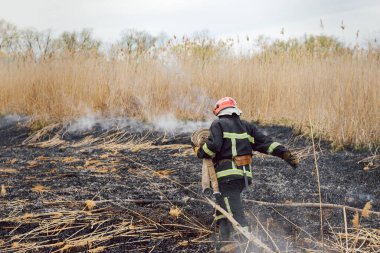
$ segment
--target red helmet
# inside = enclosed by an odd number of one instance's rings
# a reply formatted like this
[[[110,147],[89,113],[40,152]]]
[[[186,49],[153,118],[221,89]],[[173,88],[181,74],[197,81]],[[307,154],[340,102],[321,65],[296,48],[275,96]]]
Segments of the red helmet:
[[[215,116],[217,116],[221,110],[225,109],[226,108],[237,108],[238,110],[237,103],[233,98],[229,97],[224,97],[222,98],[216,102],[213,112]]]

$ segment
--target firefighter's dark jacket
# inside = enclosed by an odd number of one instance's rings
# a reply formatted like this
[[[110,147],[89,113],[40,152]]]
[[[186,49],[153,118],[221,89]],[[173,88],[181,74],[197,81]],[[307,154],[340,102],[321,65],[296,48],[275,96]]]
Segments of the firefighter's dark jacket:
[[[244,177],[242,165],[238,167],[232,162],[232,158],[236,156],[248,155],[252,155],[252,151],[256,151],[267,154],[273,155],[282,158],[287,149],[279,143],[272,141],[272,139],[261,132],[255,125],[243,120],[238,116],[234,114],[222,116],[213,122],[210,128],[210,134],[208,139],[205,143],[199,150],[197,154],[198,158],[212,158],[214,163],[218,180],[220,182],[228,181]],[[248,178],[251,179],[252,175],[251,166],[246,169]]]

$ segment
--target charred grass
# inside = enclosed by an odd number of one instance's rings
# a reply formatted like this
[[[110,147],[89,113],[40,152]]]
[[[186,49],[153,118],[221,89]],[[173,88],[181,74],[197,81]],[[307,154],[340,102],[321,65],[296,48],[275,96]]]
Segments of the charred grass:
[[[0,200],[0,252],[211,252],[215,245],[215,238],[212,208],[200,201],[203,197],[200,192],[200,161],[193,156],[189,140],[190,134],[167,134],[155,131],[133,131],[129,129],[108,130],[94,129],[88,131],[71,133],[61,126],[46,128],[28,137],[24,134],[25,129],[20,125],[9,125],[1,131],[0,184],[5,187]],[[330,208],[323,208],[323,230],[325,237],[324,246],[319,239],[320,217],[318,208],[265,206],[246,202],[246,212],[252,225],[253,233],[269,246],[282,252],[296,252],[309,250],[333,252],[375,252],[380,249],[379,240],[380,217],[372,213],[358,212],[358,221],[354,222],[355,211]],[[254,161],[254,183],[243,195],[243,199],[280,203],[318,202],[317,184],[313,167],[313,154],[310,141],[293,133],[290,128],[273,126],[263,128],[294,150],[303,159],[300,168],[294,171],[277,158],[256,154]],[[324,141],[316,142],[323,202],[345,205],[362,209],[367,203],[371,203],[371,208],[365,207],[376,212],[380,210],[378,181],[380,170],[373,168],[365,170],[358,162],[371,156],[369,152],[332,151]]]

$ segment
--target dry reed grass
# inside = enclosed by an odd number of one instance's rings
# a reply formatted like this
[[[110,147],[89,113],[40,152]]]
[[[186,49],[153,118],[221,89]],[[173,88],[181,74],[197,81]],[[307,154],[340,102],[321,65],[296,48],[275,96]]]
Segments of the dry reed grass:
[[[339,252],[380,252],[380,230],[376,228],[368,228],[360,225],[363,218],[369,218],[371,214],[376,212],[371,212],[372,206],[372,202],[368,201],[360,212],[362,213],[359,216],[359,211],[355,211],[352,221],[352,227],[348,228],[347,224],[346,211],[344,208],[343,211],[345,226],[344,228],[334,228],[330,227],[333,237],[328,240],[327,244],[330,249]]]
[[[90,211],[95,207],[96,203],[92,200],[87,200],[85,201],[86,209]]]
[[[329,251],[330,252],[360,253],[371,253],[380,251],[380,230],[375,228],[348,228],[345,233],[343,228],[338,227],[336,228],[332,228],[333,238],[327,240],[326,244]]]
[[[44,186],[40,184],[36,184],[38,185],[33,186],[32,191],[39,193],[41,193],[49,191],[49,188]]]
[[[99,252],[108,251],[113,248],[117,248],[120,243],[114,242],[116,238],[128,238],[136,243],[135,250],[139,252],[146,247],[142,243],[176,238],[180,239],[187,233],[199,234],[201,238],[210,234],[210,231],[192,224],[182,224],[178,223],[168,224],[158,224],[141,214],[128,209],[124,207],[123,211],[137,216],[133,224],[130,220],[120,219],[114,219],[114,214],[109,211],[111,207],[115,208],[122,207],[123,203],[116,203],[112,202],[107,207],[96,209],[91,212],[75,210],[63,210],[59,212],[43,213],[27,213],[21,216],[11,217],[0,219],[0,222],[6,222],[11,226],[15,226],[15,228],[22,226],[32,225],[33,229],[20,233],[11,234],[0,241],[0,252],[39,252],[48,250],[51,252]],[[70,235],[64,242],[57,239],[64,233],[70,233]],[[79,232],[91,228],[92,233],[81,233]],[[41,237],[47,238],[52,240],[40,240]],[[14,203],[8,202],[8,204],[18,205],[21,203]],[[196,237],[191,243],[197,243]],[[109,224],[112,220],[114,224]]]
[[[135,59],[124,60],[108,59],[104,56],[85,56],[57,57],[37,63],[31,60],[17,59],[10,61],[0,61],[0,114],[14,113],[32,116],[40,122],[62,122],[91,113],[106,116],[125,116],[149,121],[158,116],[170,113],[181,119],[200,120],[209,118],[211,107],[217,98],[228,95],[236,98],[246,119],[262,121],[266,123],[279,123],[295,126],[305,132],[309,132],[309,117],[314,124],[316,133],[329,139],[338,147],[348,144],[357,146],[380,143],[379,113],[376,108],[380,108],[380,72],[378,55],[367,51],[318,56],[301,49],[298,53],[276,52],[250,57],[226,56],[204,59],[165,52],[157,57],[143,55]]]

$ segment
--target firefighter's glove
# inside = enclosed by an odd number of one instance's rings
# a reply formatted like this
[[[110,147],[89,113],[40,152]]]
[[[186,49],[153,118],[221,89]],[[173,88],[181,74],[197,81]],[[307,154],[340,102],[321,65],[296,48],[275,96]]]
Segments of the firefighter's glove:
[[[290,165],[294,168],[298,168],[297,167],[299,164],[299,160],[297,156],[292,154],[290,151],[286,151],[283,155],[283,159]]]
[[[199,147],[194,147],[193,149],[196,156],[198,156]]]

